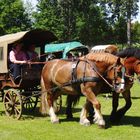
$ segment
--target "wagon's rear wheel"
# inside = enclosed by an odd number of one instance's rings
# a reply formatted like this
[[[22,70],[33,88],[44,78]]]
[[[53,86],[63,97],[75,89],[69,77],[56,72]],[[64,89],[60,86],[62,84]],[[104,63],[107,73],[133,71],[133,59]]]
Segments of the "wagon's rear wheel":
[[[30,110],[28,111],[32,111],[36,108],[38,101],[38,96],[32,96],[34,97],[31,96],[27,97],[29,96],[24,96],[22,97],[23,103],[23,109]]]
[[[5,110],[6,115],[10,117],[17,118],[15,119],[20,119],[22,112],[22,102],[21,97],[18,91],[19,90],[12,89],[8,89],[10,90],[5,91],[4,97],[3,99]]]

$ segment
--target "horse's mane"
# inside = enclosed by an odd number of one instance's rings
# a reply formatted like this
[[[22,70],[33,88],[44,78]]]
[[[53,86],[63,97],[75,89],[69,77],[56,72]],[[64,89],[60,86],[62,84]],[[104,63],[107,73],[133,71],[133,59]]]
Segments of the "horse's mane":
[[[118,57],[109,53],[102,52],[98,53],[91,52],[89,53],[85,56],[87,59],[101,62],[105,62],[107,64],[112,64],[116,63]]]
[[[119,52],[118,51],[116,55],[123,58],[126,57],[135,57],[139,59],[140,59],[140,49],[139,48],[135,48],[129,47],[131,48],[127,48]]]

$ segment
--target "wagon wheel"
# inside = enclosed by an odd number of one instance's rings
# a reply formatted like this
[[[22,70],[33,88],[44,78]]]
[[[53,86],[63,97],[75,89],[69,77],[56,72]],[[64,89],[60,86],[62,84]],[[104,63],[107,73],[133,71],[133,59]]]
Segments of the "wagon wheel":
[[[55,101],[53,105],[55,109],[55,111],[56,113],[60,111],[62,107],[62,96],[61,95],[59,96],[58,97]]]
[[[2,89],[0,92],[0,98],[1,98],[0,102],[4,101],[3,100],[4,93]]]
[[[23,109],[27,110],[32,111],[36,108],[38,101],[38,96],[22,96],[23,104]]]
[[[10,89],[6,91],[4,95],[3,101],[4,101],[5,112],[7,116],[12,117],[18,119],[20,119],[22,112],[22,102],[21,97],[18,91],[14,89]]]

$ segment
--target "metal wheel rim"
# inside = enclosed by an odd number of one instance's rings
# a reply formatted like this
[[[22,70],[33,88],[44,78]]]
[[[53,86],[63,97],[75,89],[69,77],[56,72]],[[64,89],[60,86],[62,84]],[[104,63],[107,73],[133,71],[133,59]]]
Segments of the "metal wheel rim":
[[[9,89],[4,95],[4,101],[3,99],[4,103],[5,111],[6,115],[13,118],[20,119],[22,112],[22,102],[21,97],[18,91],[14,89]]]

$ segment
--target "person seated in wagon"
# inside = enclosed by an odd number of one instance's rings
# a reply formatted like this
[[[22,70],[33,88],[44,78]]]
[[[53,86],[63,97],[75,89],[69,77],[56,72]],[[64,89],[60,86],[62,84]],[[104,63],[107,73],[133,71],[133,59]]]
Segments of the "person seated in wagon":
[[[27,55],[28,61],[35,62],[39,61],[38,53],[35,51],[35,45],[33,44],[29,46],[27,51]]]
[[[12,74],[15,81],[16,81],[17,79],[18,83],[21,76],[21,69],[22,65],[27,63],[27,57],[24,51],[23,50],[22,46],[24,45],[21,44],[16,44],[10,52],[9,55],[10,65],[9,65],[11,73]]]

